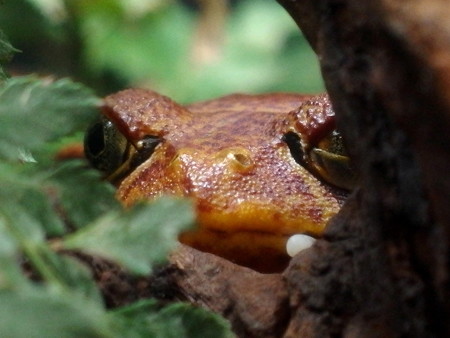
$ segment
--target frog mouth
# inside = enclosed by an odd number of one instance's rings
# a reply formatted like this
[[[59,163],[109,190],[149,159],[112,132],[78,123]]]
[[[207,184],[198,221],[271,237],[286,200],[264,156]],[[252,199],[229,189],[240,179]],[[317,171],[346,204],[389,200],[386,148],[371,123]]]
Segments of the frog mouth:
[[[246,231],[230,232],[207,229],[202,228],[184,232],[179,235],[180,242],[196,249],[222,257],[236,264],[247,267],[261,273],[281,273],[287,266],[291,258],[300,252],[307,249],[313,245],[316,240],[315,238],[304,234],[285,235],[269,233],[257,231]]]

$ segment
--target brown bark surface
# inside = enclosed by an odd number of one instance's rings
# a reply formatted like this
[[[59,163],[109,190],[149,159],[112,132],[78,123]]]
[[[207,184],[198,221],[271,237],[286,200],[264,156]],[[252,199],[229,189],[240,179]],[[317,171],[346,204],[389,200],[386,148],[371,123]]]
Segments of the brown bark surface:
[[[301,257],[297,257],[286,273],[290,288],[291,304],[301,304],[293,312],[286,335],[327,336],[335,334],[354,337],[366,336],[449,336],[450,303],[448,274],[450,215],[450,107],[450,7],[446,1],[438,0],[421,1],[417,0],[351,1],[312,0],[294,1],[280,0],[303,30],[320,58],[324,78],[336,112],[338,125],[346,139],[348,149],[354,160],[360,176],[360,187],[330,226],[326,239]]]
[[[450,210],[450,6],[446,0],[279,0],[299,25],[319,56],[326,85],[333,102],[338,122],[359,175],[360,185],[328,227],[326,235],[311,248],[296,256],[283,275],[263,275],[235,265],[223,259],[182,246],[171,258],[171,263],[144,283],[147,294],[162,298],[187,300],[222,314],[229,319],[235,332],[242,337],[328,337],[333,336],[356,337],[450,337],[449,250]]]

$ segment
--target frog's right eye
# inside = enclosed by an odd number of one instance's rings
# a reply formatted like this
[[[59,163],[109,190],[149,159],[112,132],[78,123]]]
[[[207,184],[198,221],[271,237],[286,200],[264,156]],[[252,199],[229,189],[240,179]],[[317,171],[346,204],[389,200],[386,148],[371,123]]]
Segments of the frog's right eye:
[[[342,137],[338,131],[334,130],[319,142],[316,147],[313,147],[309,152],[309,160],[310,166],[314,168],[317,173],[326,181],[338,187],[349,190],[353,189],[356,183],[356,178],[352,166],[351,161],[346,151]]]
[[[91,126],[86,133],[84,141],[84,149],[86,157],[93,167],[104,173],[107,177],[120,168],[127,158],[130,145],[124,136],[120,133],[112,122],[108,120],[102,119]]]
[[[283,139],[287,144],[293,157],[297,163],[306,168],[321,179],[337,187],[348,190],[352,190],[355,187],[356,177],[351,165],[351,161],[346,152],[341,135],[335,130],[334,130],[316,144],[314,145],[302,143],[301,137],[297,134],[293,132],[288,132]]]

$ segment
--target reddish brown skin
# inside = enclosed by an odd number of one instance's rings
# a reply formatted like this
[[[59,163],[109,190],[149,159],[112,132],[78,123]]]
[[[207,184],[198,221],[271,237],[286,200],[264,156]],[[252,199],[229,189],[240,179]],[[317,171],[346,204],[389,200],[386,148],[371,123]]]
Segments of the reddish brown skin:
[[[326,95],[310,96],[293,94],[233,95],[184,107],[163,96],[149,90],[131,89],[106,97],[103,113],[112,121],[131,143],[136,144],[147,135],[160,137],[161,141],[152,155],[118,184],[117,196],[126,206],[143,199],[152,199],[165,194],[192,198],[196,204],[198,228],[180,236],[181,241],[198,249],[211,252],[263,272],[276,272],[284,268],[289,258],[285,252],[285,241],[291,234],[304,233],[320,236],[330,218],[339,210],[341,201],[334,189],[323,183],[293,159],[283,137],[287,132],[295,132],[306,145],[315,142],[334,128],[334,115]]]

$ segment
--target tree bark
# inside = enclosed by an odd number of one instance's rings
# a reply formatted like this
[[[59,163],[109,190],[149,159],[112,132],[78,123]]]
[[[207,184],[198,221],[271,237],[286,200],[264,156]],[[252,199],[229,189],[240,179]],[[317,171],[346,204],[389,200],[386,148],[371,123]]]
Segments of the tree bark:
[[[438,0],[419,1],[381,0],[377,1],[339,0],[307,0],[297,1],[279,0],[303,30],[318,55],[326,85],[336,111],[337,124],[344,136],[360,178],[360,187],[350,198],[340,214],[329,225],[325,240],[306,253],[295,258],[286,273],[290,288],[291,304],[300,304],[293,312],[286,336],[304,335],[321,337],[333,335],[374,337],[405,336],[429,337],[436,336],[450,336],[449,258],[450,200],[450,55],[450,7],[446,1]]]

